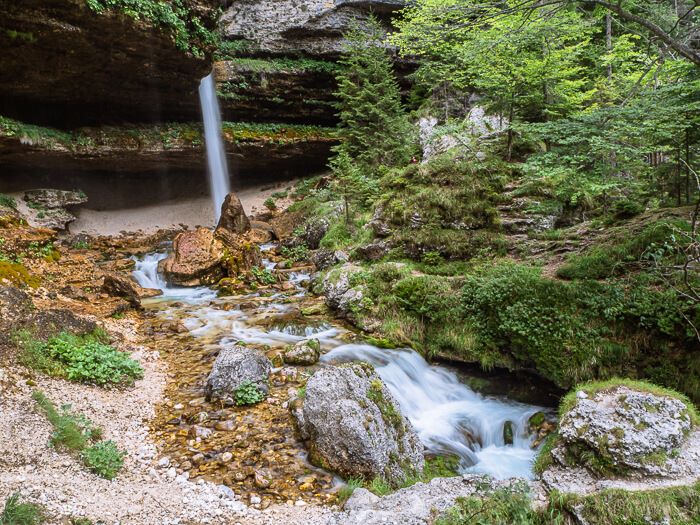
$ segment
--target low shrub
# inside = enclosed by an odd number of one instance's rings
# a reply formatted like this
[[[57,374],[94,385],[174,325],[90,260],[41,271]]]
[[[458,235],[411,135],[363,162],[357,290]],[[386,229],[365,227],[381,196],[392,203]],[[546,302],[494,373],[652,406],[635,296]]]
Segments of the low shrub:
[[[128,384],[143,377],[143,370],[138,362],[106,343],[106,337],[104,333],[97,332],[83,336],[79,336],[64,332],[44,342],[33,338],[26,332],[18,335],[18,339],[23,349],[21,360],[25,365],[55,376],[64,377],[73,381],[94,383],[103,386],[107,385]]]
[[[4,207],[12,209],[16,209],[17,208],[17,204],[14,198],[8,195],[4,194],[0,194],[0,207]]]
[[[114,478],[122,468],[124,460],[125,453],[119,450],[115,443],[111,441],[101,441],[83,450],[81,456],[86,467],[101,477],[110,480]]]
[[[44,522],[44,512],[43,508],[36,504],[21,501],[21,496],[18,492],[9,496],[5,503],[3,511],[0,515],[0,525],[38,525]]]
[[[253,405],[263,401],[266,397],[265,393],[260,390],[255,384],[250,381],[244,381],[239,388],[234,391],[234,401],[237,406],[249,405]]]
[[[534,525],[540,522],[536,512],[532,510],[531,503],[526,484],[522,484],[488,491],[468,498],[458,498],[455,506],[442,517],[436,521],[436,525]]]
[[[57,448],[62,448],[74,453],[79,453],[81,459],[86,467],[101,477],[111,480],[116,476],[123,466],[123,461],[126,453],[119,450],[113,441],[100,441],[103,434],[101,428],[93,426],[89,419],[83,415],[72,412],[69,405],[62,406],[60,412],[55,406],[43,393],[36,391],[31,395],[54,428],[50,438],[50,445]]]

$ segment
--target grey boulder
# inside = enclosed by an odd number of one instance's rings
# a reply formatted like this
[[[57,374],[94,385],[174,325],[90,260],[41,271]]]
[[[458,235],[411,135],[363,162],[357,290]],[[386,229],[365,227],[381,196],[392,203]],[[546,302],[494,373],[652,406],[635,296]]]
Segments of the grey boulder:
[[[208,401],[219,399],[231,404],[235,403],[235,394],[238,389],[245,384],[250,383],[254,385],[261,391],[265,393],[269,391],[268,379],[272,368],[270,360],[260,352],[240,345],[233,345],[222,348],[214,364],[205,386],[205,395]]]
[[[369,479],[380,476],[392,483],[400,483],[408,472],[421,472],[424,465],[423,446],[411,423],[401,413],[397,402],[371,366],[364,363],[354,363],[337,367],[333,366],[319,370],[308,381],[302,406],[294,409],[301,435],[307,441],[311,462],[336,472],[347,478],[358,477]]]
[[[320,357],[320,343],[318,339],[301,340],[294,345],[290,345],[284,350],[283,359],[286,364],[308,366],[317,363]]]

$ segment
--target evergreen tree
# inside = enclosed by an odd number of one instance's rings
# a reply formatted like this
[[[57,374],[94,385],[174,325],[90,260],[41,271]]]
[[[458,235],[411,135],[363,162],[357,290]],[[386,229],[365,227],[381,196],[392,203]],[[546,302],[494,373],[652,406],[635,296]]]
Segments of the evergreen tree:
[[[405,164],[411,157],[411,128],[401,104],[400,92],[384,42],[384,32],[376,19],[371,16],[362,28],[357,21],[346,36],[346,48],[340,63],[343,67],[336,77],[338,88],[336,93],[340,122],[339,132],[342,144],[336,148],[336,153],[345,152],[360,169],[375,173],[380,166],[390,167]]]

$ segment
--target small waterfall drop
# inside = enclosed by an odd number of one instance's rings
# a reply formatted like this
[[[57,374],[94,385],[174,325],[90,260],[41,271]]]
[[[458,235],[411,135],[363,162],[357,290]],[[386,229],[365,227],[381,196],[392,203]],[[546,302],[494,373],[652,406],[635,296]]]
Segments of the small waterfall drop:
[[[364,361],[372,364],[398,401],[403,412],[413,425],[427,449],[433,453],[455,455],[460,458],[463,471],[489,474],[496,478],[507,478],[513,476],[532,477],[531,469],[536,453],[531,447],[532,439],[528,431],[528,419],[542,408],[513,401],[482,396],[460,382],[456,374],[447,368],[429,365],[416,351],[404,349],[381,349],[370,345],[358,344],[345,344],[330,351],[320,359],[324,362],[335,362]],[[504,445],[504,425],[509,421],[513,429],[513,445]]]
[[[217,223],[221,214],[221,206],[226,196],[230,191],[230,183],[225,150],[222,134],[221,115],[217,98],[213,73],[211,73],[200,81],[199,94],[203,118],[211,195],[215,211],[215,216]]]

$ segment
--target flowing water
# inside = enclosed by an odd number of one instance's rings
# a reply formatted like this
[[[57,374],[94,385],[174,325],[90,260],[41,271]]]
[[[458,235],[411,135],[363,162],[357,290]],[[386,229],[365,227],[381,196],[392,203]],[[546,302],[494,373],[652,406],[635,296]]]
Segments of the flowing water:
[[[220,216],[221,206],[226,196],[230,191],[230,182],[224,145],[222,134],[221,115],[217,97],[213,72],[206,77],[202,79],[199,88],[199,94],[204,126],[210,188],[217,222]]]
[[[430,454],[459,456],[461,471],[484,473],[499,478],[531,476],[531,465],[536,453],[531,446],[534,438],[529,434],[528,419],[543,408],[500,397],[480,395],[461,382],[450,367],[430,365],[416,352],[406,349],[383,349],[367,344],[356,334],[333,319],[301,316],[300,304],[313,300],[306,296],[303,284],[310,276],[302,270],[286,274],[295,287],[273,288],[237,297],[219,298],[208,288],[174,288],[167,285],[157,272],[158,263],[166,254],[152,254],[137,260],[134,275],[141,286],[161,289],[164,295],[150,301],[148,306],[162,322],[178,322],[181,342],[174,345],[184,376],[175,378],[171,398],[177,397],[200,410],[203,406],[202,386],[220,345],[240,341],[260,349],[273,359],[286,345],[312,337],[318,338],[324,351],[322,362],[333,363],[361,360],[373,364],[400,404],[403,412],[412,423]],[[323,501],[323,493],[331,491],[335,483],[332,476],[312,468],[306,461],[303,446],[293,435],[292,424],[284,403],[292,391],[290,387],[302,386],[310,371],[283,367],[273,371],[270,405],[239,409],[224,417],[233,417],[238,423],[246,421],[259,432],[274,419],[276,426],[268,431],[279,441],[276,459],[266,458],[270,476],[291,478],[288,471],[299,472],[297,480],[307,479],[302,473],[313,473],[316,500]],[[188,434],[182,420],[205,417],[194,413],[173,418],[176,423],[166,440],[175,443],[178,435]],[[506,445],[504,437],[505,425],[512,427],[513,443]],[[254,463],[250,455],[243,457],[239,466]],[[257,490],[242,480],[238,489]],[[219,442],[220,451],[238,449]],[[225,478],[226,466],[219,465],[216,471]],[[266,455],[264,442],[259,445],[258,454]],[[265,267],[274,268],[274,261],[264,260]],[[210,406],[209,414],[221,415]],[[196,452],[189,441],[190,454]]]

